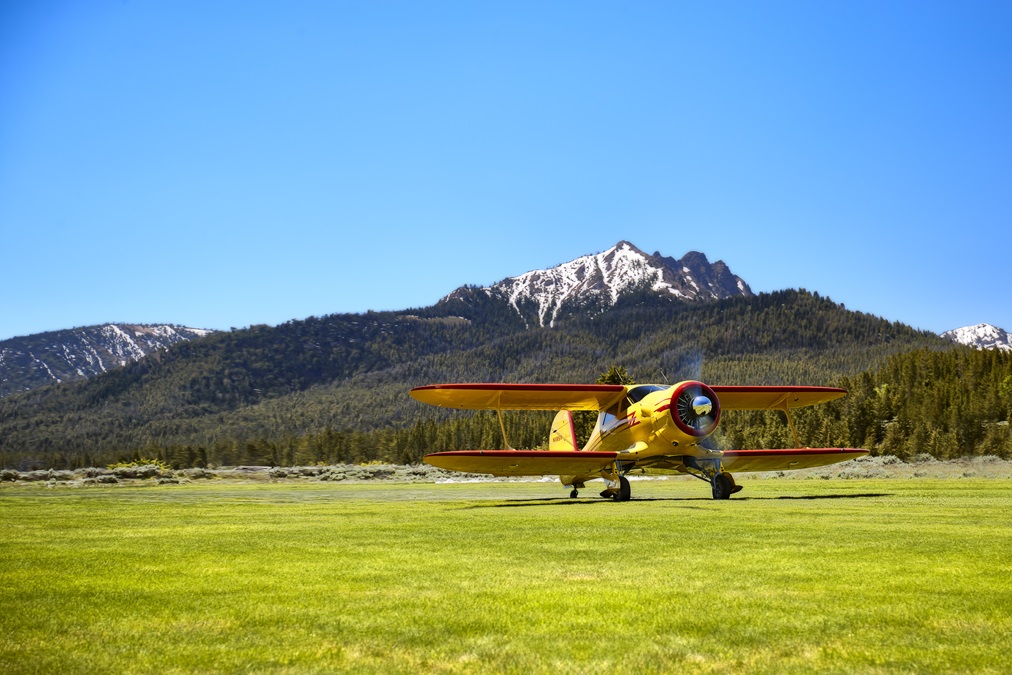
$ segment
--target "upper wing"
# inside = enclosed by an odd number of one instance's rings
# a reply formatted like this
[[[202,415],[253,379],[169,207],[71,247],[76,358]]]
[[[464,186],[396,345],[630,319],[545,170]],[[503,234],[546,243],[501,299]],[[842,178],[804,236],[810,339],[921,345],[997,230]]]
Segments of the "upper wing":
[[[617,452],[565,451],[481,450],[477,451],[451,451],[435,453],[424,456],[423,460],[428,464],[449,470],[473,473],[482,473],[500,476],[577,475],[591,475],[596,474],[616,460]]]
[[[711,385],[711,388],[717,396],[721,407],[726,410],[746,409],[757,410],[784,410],[823,403],[846,395],[847,391],[839,388],[804,386],[729,386]]]
[[[411,390],[411,396],[417,400],[439,406],[462,409],[584,410],[596,411],[606,409],[625,396],[626,387],[622,385],[473,383],[469,384],[441,384],[418,387]],[[724,410],[747,409],[772,409],[781,410],[819,404],[846,395],[846,390],[827,387],[789,386],[718,386],[711,386]]]
[[[596,411],[608,408],[625,395],[626,387],[621,385],[549,384],[517,384],[483,383],[479,384],[441,384],[418,387],[411,390],[411,396],[422,402],[445,407],[464,409],[563,410],[581,410]]]

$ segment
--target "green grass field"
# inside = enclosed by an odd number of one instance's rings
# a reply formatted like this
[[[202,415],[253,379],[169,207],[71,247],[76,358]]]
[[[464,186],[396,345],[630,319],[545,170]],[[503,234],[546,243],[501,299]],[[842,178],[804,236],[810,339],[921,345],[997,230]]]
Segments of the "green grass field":
[[[558,484],[513,483],[438,485],[359,484],[255,485],[216,483],[171,486],[49,489],[37,485],[0,488],[0,672],[333,671],[390,672],[811,672],[1012,672],[1012,482],[1005,480],[881,480],[742,481],[746,489],[730,501],[714,502],[704,484],[682,480],[633,482],[634,500],[620,504],[591,497],[569,500]]]

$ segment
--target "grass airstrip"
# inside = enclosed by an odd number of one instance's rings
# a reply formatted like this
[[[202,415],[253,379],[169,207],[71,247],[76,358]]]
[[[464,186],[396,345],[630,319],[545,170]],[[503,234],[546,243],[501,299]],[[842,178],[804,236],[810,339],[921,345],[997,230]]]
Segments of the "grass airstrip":
[[[1012,666],[1012,480],[741,480],[746,489],[730,501],[712,502],[705,484],[682,480],[634,482],[632,502],[601,501],[590,487],[572,501],[557,484],[204,484],[64,489],[23,486],[0,488],[0,672],[191,672],[195,671],[364,672],[1010,672]]]

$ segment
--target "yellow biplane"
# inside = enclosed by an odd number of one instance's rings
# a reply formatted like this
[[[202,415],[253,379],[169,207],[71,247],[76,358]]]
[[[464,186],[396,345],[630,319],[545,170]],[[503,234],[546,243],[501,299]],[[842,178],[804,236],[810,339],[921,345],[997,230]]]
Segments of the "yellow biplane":
[[[635,469],[662,469],[690,475],[710,483],[713,499],[727,499],[741,489],[727,470],[744,471],[793,470],[841,462],[867,454],[866,449],[801,447],[790,410],[822,403],[847,395],[844,389],[806,386],[710,386],[692,379],[674,385],[496,384],[439,384],[413,388],[410,396],[422,402],[448,408],[497,411],[506,449],[448,451],[425,455],[425,463],[453,471],[509,476],[558,475],[574,499],[589,480],[602,478],[607,486],[600,496],[625,501],[632,495],[626,474]],[[712,450],[700,443],[717,429],[722,410],[779,410],[785,413],[797,447],[787,449]],[[503,410],[559,410],[551,426],[548,450],[514,450],[509,445],[502,416]],[[597,424],[583,449],[578,446],[571,411],[598,411]]]

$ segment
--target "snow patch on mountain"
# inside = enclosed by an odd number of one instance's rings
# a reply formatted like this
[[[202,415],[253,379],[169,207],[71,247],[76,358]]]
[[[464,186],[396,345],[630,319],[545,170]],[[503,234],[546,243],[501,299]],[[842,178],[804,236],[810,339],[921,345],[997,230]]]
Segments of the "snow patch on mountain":
[[[601,253],[587,255],[549,269],[535,270],[503,280],[481,290],[490,296],[504,299],[530,324],[532,319],[540,326],[554,326],[561,315],[569,311],[602,311],[615,305],[624,294],[646,289],[661,295],[687,301],[715,300],[736,295],[752,295],[751,291],[745,282],[732,274],[722,260],[711,265],[703,253],[691,252],[681,260],[663,257],[658,253],[648,255],[626,240]]]
[[[957,343],[974,347],[978,349],[996,349],[1004,351],[1012,351],[1012,336],[1003,329],[986,323],[982,323],[955,329],[942,333],[941,337],[949,339]]]
[[[215,331],[170,325],[105,324],[8,339],[0,342],[0,397],[48,384],[84,379],[116,367],[140,360],[154,351],[168,347],[179,342],[205,337]]]

